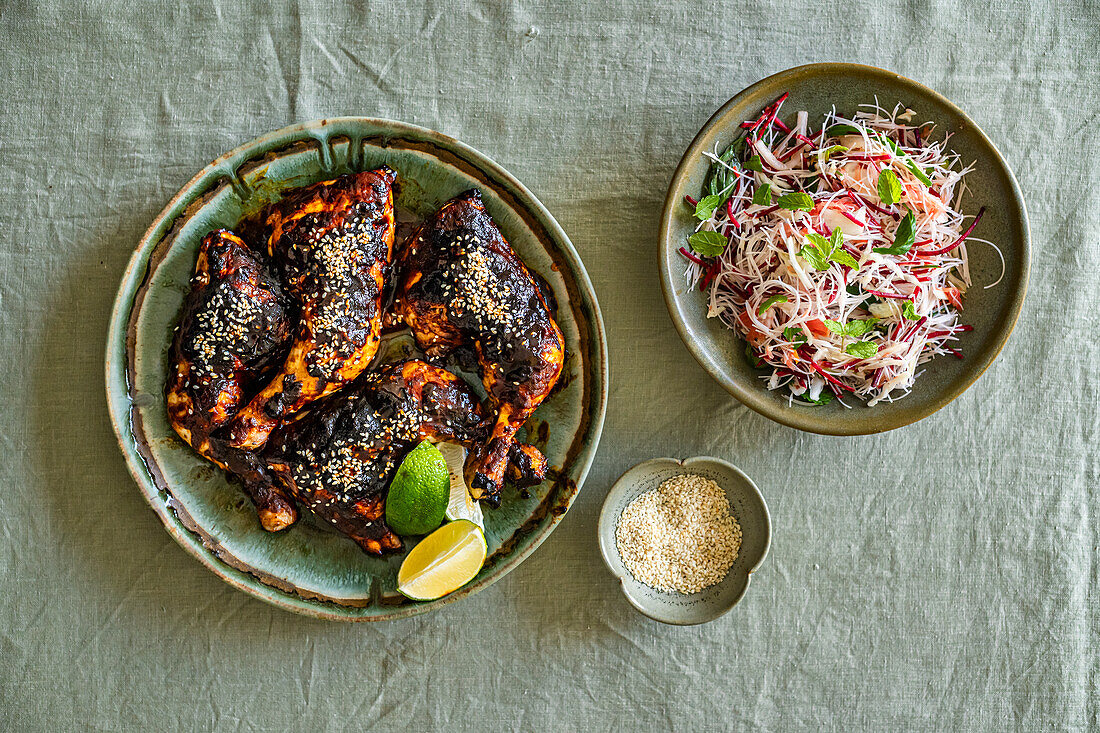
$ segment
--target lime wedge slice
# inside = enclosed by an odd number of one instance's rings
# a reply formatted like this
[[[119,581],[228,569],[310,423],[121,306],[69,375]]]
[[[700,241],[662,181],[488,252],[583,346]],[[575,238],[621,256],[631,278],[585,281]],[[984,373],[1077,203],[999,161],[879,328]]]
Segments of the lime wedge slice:
[[[426,537],[410,551],[401,565],[398,575],[398,590],[412,600],[434,600],[457,590],[474,578],[483,565],[487,552],[487,546],[483,531],[473,522],[460,519],[443,525]]]
[[[445,512],[445,517],[449,520],[467,519],[484,529],[484,518],[480,503],[473,498],[468,489],[464,477],[464,467],[467,451],[462,445],[454,443],[441,443],[436,446],[445,459],[450,479],[450,492],[448,505]]]

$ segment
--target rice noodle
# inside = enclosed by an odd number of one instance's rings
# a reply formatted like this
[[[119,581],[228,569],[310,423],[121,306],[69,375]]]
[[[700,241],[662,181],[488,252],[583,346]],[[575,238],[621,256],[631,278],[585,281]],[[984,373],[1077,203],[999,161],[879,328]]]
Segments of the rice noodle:
[[[705,153],[715,167],[723,166],[737,176],[721,195],[729,197],[696,229],[721,232],[729,241],[723,253],[699,263],[689,260],[685,275],[691,285],[706,285],[709,313],[746,339],[752,359],[767,371],[762,377],[769,389],[788,389],[793,403],[816,404],[822,395],[852,393],[869,405],[896,400],[910,391],[923,363],[943,354],[963,356],[953,344],[969,327],[961,323],[959,308],[971,281],[965,242],[993,243],[968,235],[979,219],[960,212],[968,168],[946,146],[947,138],[934,143],[932,123],[911,124],[915,113],[899,105],[888,111],[876,104],[864,105],[849,118],[832,111],[824,116],[820,133],[811,130],[806,112],[799,112],[791,129],[778,120],[783,97],[743,127],[749,131],[739,161],[723,162],[718,151]],[[828,258],[822,270],[806,257],[804,248],[816,246],[810,235],[828,238],[840,229],[843,244],[832,252],[844,262]],[[902,254],[874,252],[895,246],[895,236],[911,211],[915,233],[911,247]],[[882,170],[892,170],[902,190],[898,201],[883,201],[877,188]],[[810,195],[812,210],[792,210],[777,205],[780,195],[800,191]],[[770,185],[771,204],[753,204],[756,189]],[[763,171],[751,171],[743,166],[750,156],[759,156]],[[850,267],[840,251],[855,259],[857,267]]]

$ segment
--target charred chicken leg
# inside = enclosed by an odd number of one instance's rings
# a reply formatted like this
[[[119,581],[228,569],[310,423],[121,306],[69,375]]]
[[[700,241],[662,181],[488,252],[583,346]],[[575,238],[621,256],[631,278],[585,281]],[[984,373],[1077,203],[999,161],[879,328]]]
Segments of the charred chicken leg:
[[[489,427],[475,393],[458,377],[442,368],[414,360],[385,366],[378,371],[366,374],[342,392],[315,404],[305,416],[278,429],[264,451],[271,470],[288,493],[361,546],[367,553],[377,554],[402,548],[401,539],[384,524],[384,510],[387,488],[402,459],[423,439],[445,440],[471,446],[483,438]]]
[[[297,510],[278,489],[274,488],[263,464],[254,455],[233,449],[212,433],[230,421],[244,402],[257,373],[277,356],[291,333],[283,290],[239,237],[225,229],[209,233],[201,243],[191,289],[184,302],[181,318],[172,346],[166,392],[168,417],[175,431],[202,456],[237,475],[255,503],[263,528],[274,531],[287,527],[297,520]]]
[[[473,350],[490,405],[496,412],[495,423],[486,441],[472,451],[466,466],[467,482],[474,497],[499,506],[502,485],[517,431],[548,395],[561,373],[564,357],[564,339],[538,283],[509,245],[485,209],[478,190],[470,190],[449,201],[412,236],[399,255],[395,310],[411,329],[421,349],[434,361],[462,348]],[[524,463],[538,465],[541,454],[529,446],[523,455]]]
[[[240,412],[229,431],[232,446],[252,451],[262,445],[281,420],[351,382],[365,369],[377,351],[381,327],[381,296],[392,261],[395,226],[393,195],[394,171],[385,166],[377,170],[344,176],[300,189],[269,209],[263,222],[267,232],[267,249],[287,292],[300,308],[299,326],[282,370]]]

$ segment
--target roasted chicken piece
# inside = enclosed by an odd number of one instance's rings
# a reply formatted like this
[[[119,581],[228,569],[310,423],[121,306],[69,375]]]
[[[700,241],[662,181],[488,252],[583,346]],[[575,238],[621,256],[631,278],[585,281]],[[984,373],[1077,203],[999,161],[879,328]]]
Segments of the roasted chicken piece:
[[[264,450],[270,470],[288,493],[373,555],[402,548],[401,540],[383,522],[387,488],[405,455],[425,438],[455,442],[471,447],[486,436],[490,424],[483,413],[476,394],[460,378],[442,368],[415,360],[384,366],[381,370],[363,375],[348,388],[311,406],[307,414],[277,430]]]
[[[274,532],[293,524],[298,515],[293,505],[272,483],[263,463],[254,455],[231,448],[212,434],[231,420],[244,402],[258,372],[278,357],[291,332],[285,296],[277,281],[267,273],[257,256],[232,232],[221,230],[208,234],[201,243],[191,289],[186,297],[170,354],[166,396],[169,420],[176,432],[202,456],[237,475],[255,503],[263,527]]]
[[[466,466],[467,481],[474,497],[499,506],[501,488],[517,431],[548,395],[562,371],[565,341],[537,280],[517,256],[486,211],[478,190],[470,190],[451,200],[413,234],[400,253],[394,306],[429,359],[437,360],[457,350],[470,349],[476,359],[489,402],[496,414],[494,426],[486,441],[472,451]],[[538,464],[537,450],[528,446],[524,462]]]
[[[394,171],[384,166],[378,170],[343,176],[298,190],[267,210],[262,225],[267,233],[267,249],[286,291],[299,307],[299,325],[284,366],[238,415],[228,430],[232,446],[253,451],[263,445],[279,422],[352,381],[365,369],[377,351],[381,327],[381,298],[392,262],[395,221],[393,203]]]

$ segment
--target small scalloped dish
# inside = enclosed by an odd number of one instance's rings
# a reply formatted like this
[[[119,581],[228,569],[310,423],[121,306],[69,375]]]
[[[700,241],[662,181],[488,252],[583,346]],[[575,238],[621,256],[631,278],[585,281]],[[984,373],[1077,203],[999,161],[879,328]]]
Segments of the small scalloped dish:
[[[764,561],[770,545],[771,533],[770,517],[765,500],[752,480],[732,464],[717,458],[701,456],[681,461],[670,458],[657,458],[638,464],[622,475],[609,491],[602,508],[598,525],[600,547],[605,563],[618,580],[622,591],[631,605],[649,618],[671,625],[694,625],[711,621],[723,615],[739,602],[746,592],[752,575]],[[695,474],[714,481],[723,489],[729,501],[731,513],[742,528],[742,542],[737,556],[725,579],[697,593],[685,594],[657,590],[635,579],[621,559],[616,544],[616,528],[623,511],[639,495],[657,488],[666,480],[685,474]]]

